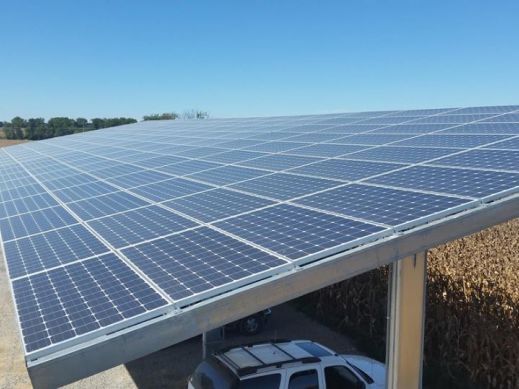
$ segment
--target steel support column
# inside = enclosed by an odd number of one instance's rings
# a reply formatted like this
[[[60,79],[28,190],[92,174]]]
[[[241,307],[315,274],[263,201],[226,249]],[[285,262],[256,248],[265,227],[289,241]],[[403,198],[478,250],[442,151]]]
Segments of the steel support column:
[[[217,349],[222,346],[224,339],[224,327],[220,327],[215,329],[207,331],[208,332],[203,332],[202,337],[202,355],[203,359],[204,359],[211,355]]]
[[[407,257],[392,264],[388,284],[388,313],[389,317],[387,333],[386,358],[387,371],[386,375],[387,389],[413,389],[422,387],[423,346],[426,288],[426,252],[421,252],[412,256]]]

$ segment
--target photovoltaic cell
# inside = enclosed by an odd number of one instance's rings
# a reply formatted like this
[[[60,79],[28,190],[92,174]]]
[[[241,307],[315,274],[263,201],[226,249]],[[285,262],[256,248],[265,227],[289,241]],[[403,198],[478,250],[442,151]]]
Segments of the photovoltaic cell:
[[[224,189],[216,189],[170,201],[164,203],[164,205],[204,222],[211,222],[220,219],[225,218],[274,204],[274,202],[266,199]]]
[[[191,175],[188,177],[193,179],[202,181],[216,185],[226,185],[258,177],[269,174],[269,171],[248,168],[235,166],[225,166],[218,168],[209,170]]]
[[[294,260],[359,239],[384,230],[384,228],[369,224],[293,206],[284,204],[275,206],[216,223],[216,226],[228,232]]]
[[[231,185],[231,187],[253,194],[264,196],[275,199],[286,200],[340,185],[340,182],[328,180],[282,173],[276,173],[274,174],[243,182]]]
[[[348,155],[347,159],[356,159],[402,163],[418,163],[434,159],[461,151],[463,149],[435,148],[422,148],[404,147],[382,146]]]
[[[165,305],[166,301],[112,253],[98,258],[94,258],[42,273],[19,279],[12,282],[14,295],[26,351],[30,352],[119,322]]]
[[[158,202],[176,198],[211,189],[214,187],[208,185],[180,178],[175,178],[166,181],[162,181],[158,183],[136,187],[131,189],[132,192],[139,195]]]
[[[31,212],[50,207],[57,206],[58,204],[53,197],[45,193],[32,196],[4,202],[0,202],[0,219],[25,213]]]
[[[484,197],[504,191],[515,187],[519,185],[519,174],[501,172],[472,170],[453,168],[447,168],[424,166],[415,166],[410,168],[387,174],[368,180],[369,182],[397,187],[412,189],[418,189],[436,192],[479,198]]]
[[[268,142],[257,145],[248,147],[247,150],[251,151],[266,152],[270,152],[274,153],[286,151],[298,148],[306,145],[305,143],[295,142]]]
[[[290,154],[302,155],[306,156],[325,157],[335,157],[351,153],[362,150],[368,148],[365,146],[355,145],[333,144],[329,143],[329,144],[322,143],[324,144],[317,144],[304,147],[293,150],[290,151]]]
[[[519,135],[519,123],[480,123],[478,122],[454,127],[441,131],[441,133],[450,134],[502,134]]]
[[[148,204],[145,201],[140,199],[125,192],[120,191],[105,195],[71,203],[68,204],[68,207],[83,220],[89,220],[105,216],[143,206]]]
[[[295,167],[304,165],[322,160],[321,158],[307,157],[293,155],[279,154],[275,154],[271,155],[268,155],[264,157],[253,159],[246,161],[240,162],[240,165],[265,169],[273,171],[279,171],[289,169]]]
[[[357,134],[359,135],[348,136],[333,140],[334,143],[348,144],[371,145],[381,145],[402,140],[414,135],[396,134]]]
[[[383,223],[394,227],[406,223],[450,209],[457,208],[463,204],[467,204],[470,200],[424,193],[364,185],[353,184],[306,197],[296,201],[297,203],[344,215],[379,223]]]
[[[484,148],[501,149],[519,150],[519,137],[516,137],[511,139],[489,145]]]
[[[221,166],[220,164],[205,161],[197,160],[191,160],[187,161],[163,166],[157,169],[163,172],[175,175],[180,176],[186,175]]]
[[[395,164],[389,163],[373,162],[339,159],[330,159],[323,161],[290,170],[289,172],[327,178],[349,181],[357,180],[386,172],[404,167],[406,165]]]
[[[247,151],[243,150],[232,150],[234,151],[229,151],[204,157],[205,160],[213,162],[224,163],[235,163],[246,160],[260,157],[264,155],[268,155],[267,153],[263,153]]]
[[[190,228],[195,227],[197,223],[157,206],[149,206],[90,221],[88,224],[101,236],[117,249],[123,247],[184,230]]]
[[[85,228],[81,225],[77,224],[71,226],[11,241],[5,243],[5,253],[9,270],[10,277],[14,278],[55,267],[64,264],[108,252],[108,248]]]
[[[114,178],[106,179],[110,183],[119,186],[119,187],[127,189],[156,182],[163,181],[171,178],[171,176],[158,172],[150,170],[144,170],[136,173],[129,174],[120,176]]]
[[[73,216],[60,206],[44,209],[3,219],[0,220],[0,229],[3,241],[7,241],[30,235],[77,223]]]
[[[502,170],[516,171],[519,166],[519,150],[503,150],[479,149],[477,150],[472,150],[437,160],[432,163],[435,165],[454,166]]]
[[[244,279],[262,272],[284,265],[285,261],[223,234],[206,227],[202,227],[122,250],[124,255],[128,258],[166,292],[174,301],[213,289],[219,286]]]
[[[412,146],[437,147],[471,148],[499,141],[508,137],[505,135],[423,135],[421,136],[401,141],[394,144],[396,146]]]
[[[95,181],[90,183],[78,186],[53,191],[53,194],[63,202],[67,203],[99,196],[119,191],[117,188],[102,181]]]

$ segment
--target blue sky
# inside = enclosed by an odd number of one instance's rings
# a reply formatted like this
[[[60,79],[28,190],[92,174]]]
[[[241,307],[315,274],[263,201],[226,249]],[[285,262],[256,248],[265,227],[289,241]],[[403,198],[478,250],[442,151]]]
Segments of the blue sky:
[[[8,120],[17,115],[25,117],[79,116],[90,117],[130,116],[140,118],[146,113],[179,111],[190,108],[206,109],[213,117],[297,114],[454,106],[519,104],[519,1],[463,1],[260,1],[22,1],[0,0],[2,31],[0,35],[0,119]]]

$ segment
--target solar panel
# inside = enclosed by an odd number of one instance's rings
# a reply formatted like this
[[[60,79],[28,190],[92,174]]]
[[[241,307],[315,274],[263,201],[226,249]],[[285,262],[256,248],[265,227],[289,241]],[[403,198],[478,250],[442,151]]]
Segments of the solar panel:
[[[192,221],[158,206],[149,206],[93,220],[88,223],[95,231],[110,243],[113,247],[118,248],[124,247],[136,243],[141,242],[197,226],[198,224]]]
[[[427,216],[430,221],[432,215],[444,216],[446,212],[455,213],[460,205],[467,204],[471,200],[452,197],[436,195],[412,191],[407,191],[375,186],[353,184],[305,197],[296,201],[297,203],[333,212],[347,216],[354,217],[395,227],[400,226],[409,227],[410,223]]]
[[[247,278],[283,265],[285,261],[272,255],[219,232],[205,227],[174,235],[132,247],[123,250],[124,255],[168,294],[173,300],[177,300],[213,289],[225,284]]]
[[[290,170],[290,172],[318,177],[322,177],[347,181],[352,181],[361,179],[404,167],[406,165],[387,163],[362,161],[339,159],[329,159],[324,161],[311,164]]]
[[[36,350],[113,324],[165,305],[166,301],[140,278],[132,270],[113,254],[106,255],[15,280],[12,284],[25,347],[28,352]]]
[[[513,189],[519,185],[519,173],[481,171],[469,169],[448,168],[425,166],[415,166],[406,169],[376,177],[367,181],[369,182],[387,185],[402,188],[427,190],[433,192],[445,193],[454,195],[467,196],[474,198],[482,198],[508,190]]]
[[[282,204],[216,223],[216,226],[230,233],[239,236],[291,259],[297,259],[363,238],[372,234],[382,232],[384,228],[373,225],[289,205]],[[278,233],[283,230],[283,234]]]
[[[258,195],[281,200],[286,200],[314,192],[330,188],[338,185],[341,183],[325,179],[315,178],[283,173],[272,174],[232,185],[230,187],[244,191],[254,195]]]
[[[242,291],[242,287],[270,281],[272,276],[287,276],[300,267],[370,244],[376,245],[385,237],[446,219],[519,192],[517,106],[317,115],[269,118],[145,122],[24,144],[0,150],[0,235],[24,342],[26,358],[32,361],[57,351],[66,353],[79,343],[88,349],[90,340],[119,334],[120,330],[177,315],[183,308],[196,309],[200,301]]]
[[[211,222],[216,220],[225,218],[274,204],[275,202],[267,199],[225,189],[215,189],[165,202],[164,205],[203,222]]]

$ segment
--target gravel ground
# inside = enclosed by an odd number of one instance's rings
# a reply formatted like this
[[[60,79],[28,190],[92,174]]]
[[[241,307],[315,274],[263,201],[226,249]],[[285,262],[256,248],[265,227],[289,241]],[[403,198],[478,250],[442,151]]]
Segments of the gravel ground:
[[[201,360],[202,353],[201,337],[197,337],[131,362],[100,373],[67,386],[71,389],[120,388],[186,388],[187,377]],[[320,342],[340,353],[355,353],[356,351],[350,339],[319,324],[296,310],[289,303],[273,308],[272,317],[263,333],[254,337],[244,337],[234,333],[228,333],[222,346],[279,338],[310,339]],[[19,336],[6,274],[4,262],[0,251],[0,388],[30,388],[31,384],[24,364],[23,353]]]

